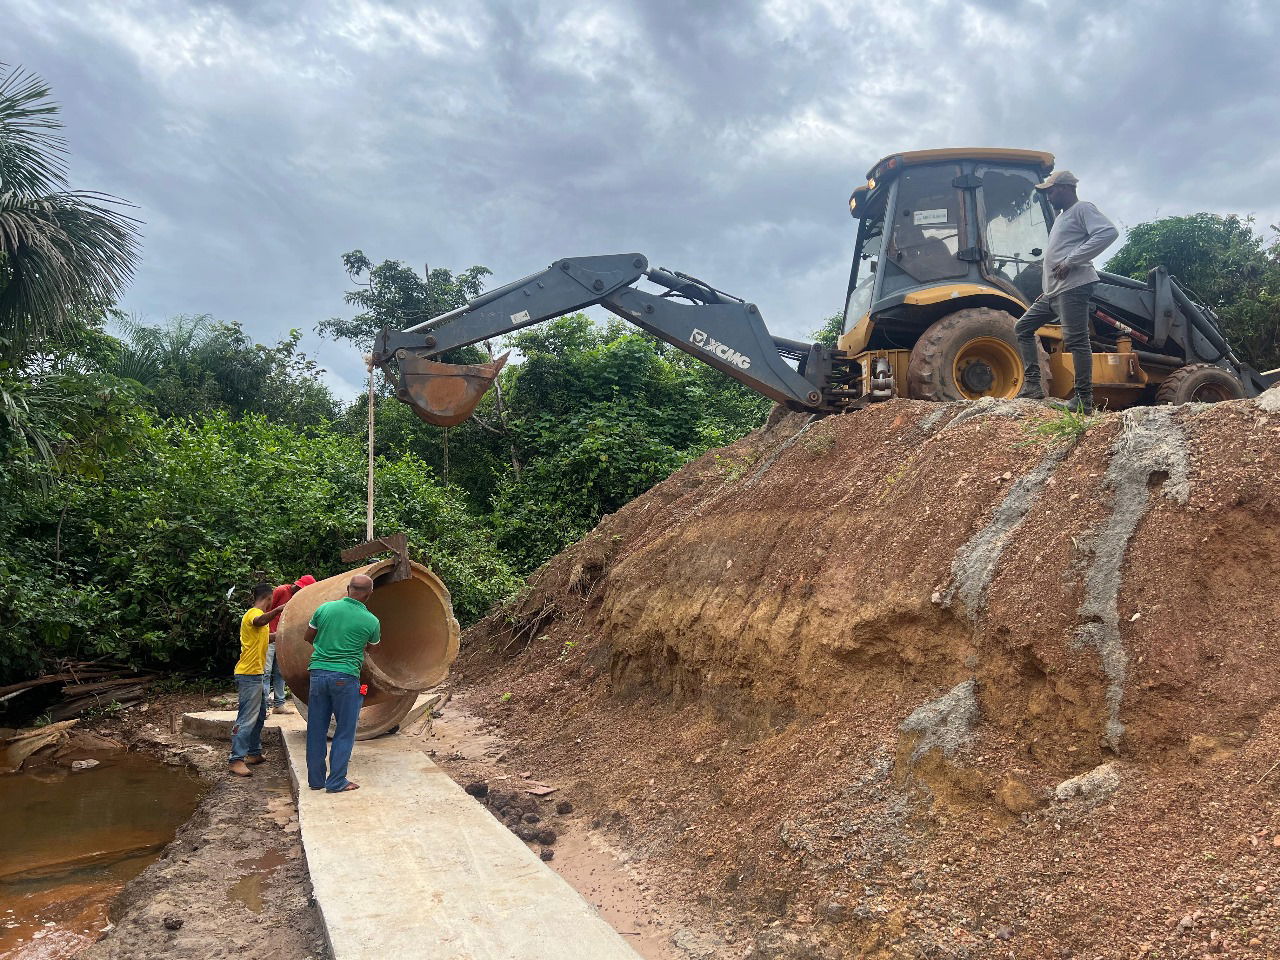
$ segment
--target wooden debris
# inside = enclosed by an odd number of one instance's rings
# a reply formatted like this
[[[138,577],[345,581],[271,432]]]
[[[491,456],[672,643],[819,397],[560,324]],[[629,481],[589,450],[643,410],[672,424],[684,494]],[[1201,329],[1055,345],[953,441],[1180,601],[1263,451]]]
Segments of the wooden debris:
[[[137,704],[156,675],[152,672],[138,671],[126,665],[106,662],[64,661],[55,665],[55,672],[0,688],[0,705],[29,691],[58,685],[61,702],[48,707],[42,706],[50,699],[47,693],[33,706],[24,708],[28,718],[39,712],[54,722],[79,717],[85,710],[117,703],[123,707]]]
[[[59,723],[53,723],[43,727],[20,730],[0,741],[0,773],[10,773],[18,771],[30,755],[41,749],[62,739],[66,731],[78,721],[74,719]]]

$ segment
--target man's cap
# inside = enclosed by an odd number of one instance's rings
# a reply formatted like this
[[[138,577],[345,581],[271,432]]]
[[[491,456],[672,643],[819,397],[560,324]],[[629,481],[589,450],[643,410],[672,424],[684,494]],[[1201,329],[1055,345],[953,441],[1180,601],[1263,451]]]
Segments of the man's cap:
[[[308,575],[303,575],[294,583],[297,587],[302,588],[316,583],[317,582],[314,576]]]
[[[1050,174],[1043,182],[1036,185],[1036,189],[1042,190],[1046,190],[1055,185],[1063,185],[1074,186],[1078,184],[1079,180],[1074,174],[1067,170],[1058,170]]]

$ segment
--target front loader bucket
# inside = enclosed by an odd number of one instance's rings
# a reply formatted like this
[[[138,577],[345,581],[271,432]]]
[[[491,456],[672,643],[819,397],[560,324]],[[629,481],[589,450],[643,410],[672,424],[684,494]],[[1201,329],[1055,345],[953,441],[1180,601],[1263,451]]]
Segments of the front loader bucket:
[[[431,424],[443,427],[455,426],[467,419],[506,363],[509,353],[489,363],[477,365],[449,364],[422,358],[407,352],[398,359],[401,382],[398,397],[412,408],[419,418]]]

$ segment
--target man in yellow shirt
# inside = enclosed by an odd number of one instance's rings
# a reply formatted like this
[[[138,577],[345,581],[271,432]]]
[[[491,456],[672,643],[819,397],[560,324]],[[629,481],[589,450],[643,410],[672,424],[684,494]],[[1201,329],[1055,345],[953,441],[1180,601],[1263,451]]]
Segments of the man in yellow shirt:
[[[269,625],[284,609],[284,603],[271,607],[272,585],[260,582],[252,589],[253,606],[243,615],[240,626],[240,657],[234,669],[239,701],[237,720],[232,729],[232,743],[228,768],[234,776],[247,777],[251,775],[249,767],[263,762],[261,738],[266,712],[263,691],[263,676],[269,638]]]

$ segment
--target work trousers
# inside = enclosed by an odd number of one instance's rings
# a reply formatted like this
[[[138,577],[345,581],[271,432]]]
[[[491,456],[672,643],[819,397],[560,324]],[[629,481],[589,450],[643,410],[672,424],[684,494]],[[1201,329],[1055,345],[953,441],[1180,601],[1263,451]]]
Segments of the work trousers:
[[[1037,329],[1057,319],[1061,324],[1065,348],[1071,353],[1075,372],[1075,389],[1078,394],[1092,397],[1092,354],[1089,332],[1088,305],[1090,296],[1095,284],[1087,283],[1067,290],[1052,298],[1041,296],[1033,303],[1015,325],[1019,352],[1027,379],[1039,378],[1041,374],[1035,334]]]
[[[267,709],[282,706],[285,702],[285,683],[276,658],[276,644],[273,639],[268,645],[263,677],[264,693]]]
[[[229,763],[249,756],[259,756],[262,752],[262,732],[266,715],[266,707],[263,692],[263,675],[237,675],[235,677],[238,689],[238,709],[236,722],[232,729],[232,739]]]
[[[353,747],[358,718],[363,702],[359,678],[346,673],[324,670],[311,670],[307,708],[307,744],[306,753],[309,788],[338,792],[347,786],[347,770]],[[328,729],[332,718],[335,722],[335,731],[330,749],[326,752]]]

